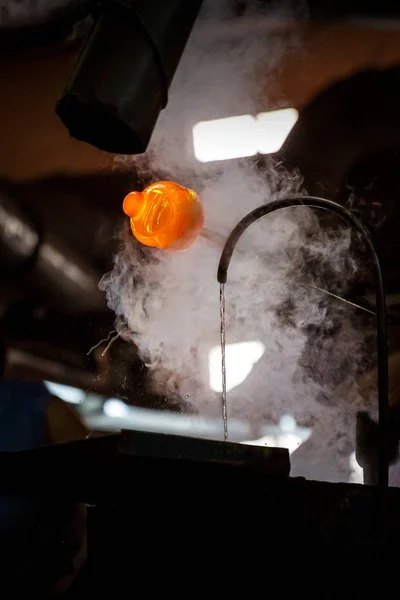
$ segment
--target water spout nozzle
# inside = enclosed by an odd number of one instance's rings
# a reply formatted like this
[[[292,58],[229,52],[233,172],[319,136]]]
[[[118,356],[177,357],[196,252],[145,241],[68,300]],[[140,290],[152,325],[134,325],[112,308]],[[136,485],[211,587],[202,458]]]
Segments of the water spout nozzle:
[[[220,284],[226,284],[229,265],[236,246],[240,238],[249,226],[262,217],[270,213],[286,208],[298,206],[304,206],[321,209],[335,214],[342,218],[352,227],[359,232],[370,254],[375,279],[376,293],[376,313],[378,376],[379,435],[379,452],[378,481],[381,488],[386,489],[388,485],[388,464],[387,435],[389,420],[389,387],[388,364],[387,331],[387,311],[385,293],[380,263],[370,233],[360,220],[344,207],[337,203],[326,199],[309,196],[292,196],[273,201],[257,208],[244,217],[234,228],[227,239],[221,255],[218,267],[217,278]]]

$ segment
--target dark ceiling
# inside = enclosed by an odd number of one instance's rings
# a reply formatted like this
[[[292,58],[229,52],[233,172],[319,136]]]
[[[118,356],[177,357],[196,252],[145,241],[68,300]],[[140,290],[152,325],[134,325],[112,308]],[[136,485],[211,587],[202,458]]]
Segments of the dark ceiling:
[[[70,36],[79,37],[84,28],[80,30],[79,23],[100,5],[115,2],[120,0],[51,0],[6,0],[1,4],[0,17],[0,47],[26,47],[33,44],[50,44],[64,40]],[[222,0],[218,3],[224,8],[222,14],[229,16],[242,15],[261,6],[281,10],[285,13],[311,19],[339,19],[359,17],[368,18],[395,19],[400,16],[400,4],[391,0],[315,0],[288,0],[284,2],[276,2],[276,0]]]

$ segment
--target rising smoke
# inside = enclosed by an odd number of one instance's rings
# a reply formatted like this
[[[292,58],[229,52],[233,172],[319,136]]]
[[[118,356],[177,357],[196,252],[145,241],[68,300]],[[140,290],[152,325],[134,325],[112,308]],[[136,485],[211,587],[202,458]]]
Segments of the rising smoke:
[[[277,90],[273,75],[286,51],[302,51],[299,31],[282,27],[282,13],[249,12],[238,18],[230,17],[226,2],[221,4],[219,13],[214,2],[208,3],[194,30],[171,88],[169,104],[158,122],[148,153],[132,162],[145,183],[167,177],[194,188],[199,193],[205,209],[205,227],[216,235],[214,241],[200,237],[185,253],[172,253],[145,248],[136,243],[127,226],[122,235],[122,249],[115,259],[114,269],[103,278],[101,286],[117,316],[117,327],[138,346],[142,359],[150,366],[153,389],[173,401],[190,406],[202,414],[220,414],[220,396],[210,388],[210,351],[219,345],[219,289],[216,276],[221,249],[220,237],[225,239],[237,221],[258,205],[285,195],[304,192],[299,174],[285,172],[271,160],[260,169],[250,160],[207,167],[196,162],[193,152],[192,128],[199,121],[241,114],[254,114],[271,109],[265,89]],[[292,472],[314,478],[346,481],[349,469],[349,456],[354,449],[355,414],[362,402],[353,383],[356,375],[365,365],[365,333],[351,310],[308,286],[314,284],[341,293],[360,270],[351,252],[352,234],[342,226],[327,230],[310,210],[301,208],[274,214],[253,225],[242,238],[232,260],[226,287],[227,343],[262,342],[264,354],[250,369],[246,379],[228,393],[229,415],[276,424],[283,413],[291,413],[299,423],[313,427],[313,437],[292,458]],[[249,357],[244,354],[240,362],[249,362]]]

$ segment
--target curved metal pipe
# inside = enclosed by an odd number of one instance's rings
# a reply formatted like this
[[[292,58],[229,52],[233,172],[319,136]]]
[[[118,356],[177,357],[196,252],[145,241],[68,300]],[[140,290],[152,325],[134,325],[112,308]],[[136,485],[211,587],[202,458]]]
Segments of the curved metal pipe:
[[[386,488],[388,484],[388,457],[386,441],[386,434],[388,429],[389,409],[389,388],[387,334],[387,313],[385,293],[381,268],[379,260],[372,239],[368,230],[358,218],[340,204],[326,199],[310,196],[294,196],[273,201],[268,204],[260,206],[251,212],[240,221],[232,231],[226,242],[219,262],[217,278],[220,284],[225,284],[227,280],[227,273],[232,256],[237,243],[246,229],[261,217],[281,209],[298,206],[304,206],[321,209],[338,215],[359,232],[370,253],[374,273],[376,289],[376,317],[377,339],[378,383],[379,433],[379,453],[378,482],[379,486]]]

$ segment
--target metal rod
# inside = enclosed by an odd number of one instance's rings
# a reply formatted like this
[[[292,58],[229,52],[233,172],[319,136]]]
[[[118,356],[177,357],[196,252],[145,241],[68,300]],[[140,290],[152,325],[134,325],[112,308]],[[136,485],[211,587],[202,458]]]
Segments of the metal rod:
[[[312,284],[306,284],[307,286],[312,288],[323,293],[332,297],[353,307],[357,309],[359,309],[372,315],[376,316],[376,311],[373,310],[356,303],[336,294],[333,293],[327,290],[321,288]]]
[[[227,274],[230,262],[237,243],[247,228],[263,216],[281,209],[297,206],[304,206],[321,209],[336,214],[346,221],[360,233],[370,253],[375,280],[376,290],[376,318],[377,340],[378,380],[379,436],[379,455],[378,480],[380,488],[384,490],[388,487],[388,456],[386,438],[389,421],[389,385],[387,335],[387,310],[384,285],[380,263],[370,233],[363,223],[348,210],[335,202],[326,199],[309,196],[294,196],[277,200],[257,208],[251,212],[240,221],[232,231],[227,240],[222,252],[218,268],[217,279],[220,284],[225,284],[227,280]]]

